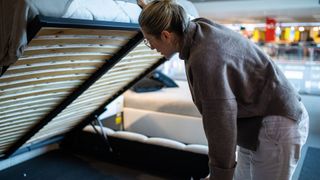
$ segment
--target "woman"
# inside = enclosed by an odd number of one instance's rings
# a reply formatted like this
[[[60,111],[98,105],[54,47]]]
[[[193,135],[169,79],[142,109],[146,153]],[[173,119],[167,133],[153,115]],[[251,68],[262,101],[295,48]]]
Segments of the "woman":
[[[190,89],[195,104],[202,115],[204,128],[208,142],[209,154],[210,179],[228,180],[233,178],[238,180],[257,179],[281,180],[290,179],[299,159],[301,147],[305,143],[308,132],[308,115],[299,96],[272,60],[254,44],[237,33],[223,26],[202,18],[189,21],[185,12],[182,7],[169,0],[160,1],[156,0],[144,6],[139,19],[142,32],[145,38],[145,42],[151,49],[155,49],[168,58],[178,51],[180,58],[184,60]],[[239,145],[237,164],[235,153],[237,145]]]

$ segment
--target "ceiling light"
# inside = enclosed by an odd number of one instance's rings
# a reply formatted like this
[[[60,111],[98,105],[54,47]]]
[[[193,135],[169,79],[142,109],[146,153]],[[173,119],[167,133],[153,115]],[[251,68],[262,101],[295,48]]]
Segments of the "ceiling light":
[[[302,32],[304,31],[304,27],[299,27],[299,31]]]

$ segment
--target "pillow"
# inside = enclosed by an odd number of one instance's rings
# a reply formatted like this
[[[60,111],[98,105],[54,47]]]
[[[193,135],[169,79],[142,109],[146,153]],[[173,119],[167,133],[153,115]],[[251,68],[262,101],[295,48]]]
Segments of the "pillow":
[[[164,87],[178,87],[178,86],[172,79],[161,72],[159,71],[155,71],[153,72],[148,75],[150,79],[157,81],[163,84]]]
[[[148,77],[144,77],[144,78],[137,82],[131,89],[132,90],[135,92],[139,93],[146,92],[150,92],[159,90],[165,86],[161,83],[155,80],[149,79]]]

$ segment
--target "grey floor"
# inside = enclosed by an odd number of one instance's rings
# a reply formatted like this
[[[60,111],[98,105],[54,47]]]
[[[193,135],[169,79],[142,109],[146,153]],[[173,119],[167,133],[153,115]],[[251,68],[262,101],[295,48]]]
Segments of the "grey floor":
[[[316,147],[320,148],[320,135],[318,134],[309,134],[309,136],[307,142],[302,149],[301,155],[301,159],[300,159],[294,174],[292,178],[292,180],[299,180],[299,177],[304,160],[306,153],[307,148],[310,147]]]
[[[72,153],[59,149],[61,150],[54,150],[13,166],[4,170],[0,171],[0,180],[44,180],[42,179],[51,180],[68,180],[72,179],[83,180],[171,180],[184,179],[181,177],[165,174],[165,172],[155,171],[146,171],[143,169],[134,168],[125,164],[116,164],[109,162],[99,160],[99,159]]]
[[[306,153],[307,148],[310,147],[316,147],[320,148],[320,96],[314,96],[302,95],[302,100],[306,108],[309,113],[310,122],[309,129],[309,135],[306,143],[302,149],[301,155],[301,159],[300,159],[294,174],[292,180],[298,180],[304,160]]]

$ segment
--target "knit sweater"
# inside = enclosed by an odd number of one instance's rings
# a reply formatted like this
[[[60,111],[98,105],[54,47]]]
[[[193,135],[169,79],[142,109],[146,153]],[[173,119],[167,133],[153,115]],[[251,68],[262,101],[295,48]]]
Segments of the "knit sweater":
[[[221,25],[215,23],[203,18],[199,18],[190,22],[185,32],[179,56],[185,61],[186,69],[190,90],[195,104],[202,115],[205,133],[208,141],[209,151],[209,163],[211,179],[232,179],[235,166],[235,152],[237,141],[237,122],[247,118],[256,117],[263,117],[273,115],[284,116],[297,121],[299,120],[302,113],[302,110],[299,104],[300,97],[270,57],[265,54],[261,49],[249,40],[237,33]],[[243,131],[256,131],[252,129],[246,129]]]

